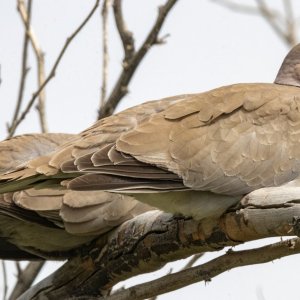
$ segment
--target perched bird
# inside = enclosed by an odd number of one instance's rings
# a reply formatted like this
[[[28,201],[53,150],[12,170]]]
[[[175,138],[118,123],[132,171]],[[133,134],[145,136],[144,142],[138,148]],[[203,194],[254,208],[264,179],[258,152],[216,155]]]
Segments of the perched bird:
[[[84,234],[87,242],[94,237],[89,233],[100,233],[107,225],[97,225],[91,230],[84,229],[85,222],[80,222],[71,231],[68,224],[77,219],[83,219],[90,214],[94,220],[103,218],[103,211],[97,211],[92,205],[104,197],[118,200],[112,205],[116,210],[123,201],[135,201],[132,197],[142,202],[168,212],[177,213],[199,219],[218,217],[235,204],[247,193],[263,187],[278,186],[291,181],[300,175],[300,61],[300,45],[296,45],[290,52],[285,59],[273,84],[265,83],[235,84],[198,94],[182,95],[145,103],[99,121],[78,135],[65,137],[53,148],[44,147],[45,138],[41,136],[30,136],[35,140],[28,148],[21,146],[12,157],[9,151],[5,151],[5,143],[17,144],[18,138],[2,142],[0,146],[0,193],[4,193],[2,203],[8,203],[8,209],[0,208],[0,214],[12,214],[14,219],[18,219],[18,209],[25,209],[56,226],[64,226],[63,234],[74,240],[73,249],[81,243],[76,240]],[[13,238],[0,219],[0,234],[10,242],[27,251],[30,246],[30,238],[25,246],[20,244],[24,233],[20,231]],[[53,253],[55,249],[63,246],[61,241],[68,237],[64,236],[52,248]],[[121,221],[134,215],[131,211],[125,211]],[[21,220],[30,221],[32,216],[24,217],[21,212]],[[60,210],[60,217],[56,214],[50,212]],[[89,193],[93,193],[93,200],[89,200]],[[44,253],[48,249],[39,249]]]

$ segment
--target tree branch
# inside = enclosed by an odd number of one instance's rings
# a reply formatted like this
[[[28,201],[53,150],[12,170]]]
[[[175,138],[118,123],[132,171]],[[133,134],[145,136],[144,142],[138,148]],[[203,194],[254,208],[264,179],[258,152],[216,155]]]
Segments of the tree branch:
[[[37,61],[38,71],[37,69],[38,77],[38,86],[40,87],[43,83],[45,80],[45,70],[44,53],[41,48],[35,35],[33,29],[31,25],[30,24],[27,33],[30,41],[34,51]],[[45,101],[46,96],[45,91],[45,87],[40,93],[37,108],[39,115],[40,123],[42,132],[46,132],[48,131],[47,126],[45,110]],[[23,1],[18,1],[19,12],[22,20],[25,27],[28,22],[28,15],[26,11],[26,8]]]
[[[157,37],[165,20],[172,7],[176,4],[177,0],[168,0],[165,5],[159,7],[159,11],[158,16],[154,25],[150,31],[144,42],[138,51],[134,53],[134,45],[132,36],[126,28],[121,9],[120,2],[117,0],[114,5],[115,19],[124,48],[125,56],[123,63],[123,69],[112,91],[105,104],[98,113],[98,119],[106,117],[112,114],[119,102],[128,92],[128,85],[134,73],[142,60],[153,45],[162,43],[162,40]]]
[[[134,286],[114,294],[104,299],[107,300],[132,300],[130,299],[140,300],[148,298],[159,294],[159,295],[176,290],[194,283],[205,281],[211,281],[212,278],[224,272],[238,267],[266,263],[283,257],[300,253],[300,238],[295,238],[285,241],[283,241],[254,249],[239,251],[230,250],[225,254],[202,265],[184,270],[176,273],[170,274],[155,280]]]
[[[124,58],[123,62],[125,65],[129,63],[130,59],[132,59],[133,56],[135,52],[135,48],[133,34],[132,32],[128,30],[127,26],[124,19],[122,9],[121,0],[115,0],[113,5],[115,21],[123,46],[124,54]]]
[[[283,15],[272,9],[266,4],[265,0],[256,0],[257,6],[258,7],[254,7],[238,3],[233,2],[229,0],[210,0],[213,2],[220,5],[237,12],[256,14],[261,14],[263,17],[281,39],[290,46],[294,46],[297,42],[296,21],[293,15],[293,10],[292,5],[290,0],[283,0],[285,15]]]
[[[86,296],[90,297],[103,296],[117,283],[135,275],[156,270],[162,267],[165,263],[179,259],[185,258],[196,253],[217,251],[227,246],[232,246],[249,241],[268,237],[281,236],[289,236],[299,234],[300,204],[298,200],[300,196],[300,188],[281,187],[279,188],[268,188],[255,191],[248,195],[239,203],[239,207],[233,209],[217,220],[207,220],[197,221],[156,211],[148,212],[122,224],[119,228],[108,234],[101,237],[86,248],[80,250],[77,256],[71,259],[57,271],[22,295],[21,299],[40,299],[37,297],[64,299],[71,296],[76,297]],[[245,258],[241,265],[272,260],[277,257],[296,253],[299,249],[298,239],[294,249],[282,246],[278,251],[267,253],[263,258],[259,255],[253,256],[248,262]],[[225,270],[224,268],[219,268],[213,272],[205,273],[208,279]],[[230,269],[240,265],[240,261],[234,264],[235,259],[228,264]],[[214,266],[213,262],[207,266]],[[239,254],[231,257],[237,258]]]
[[[107,88],[108,70],[109,57],[108,50],[108,15],[109,9],[111,5],[111,0],[104,0],[104,1],[101,14],[102,14],[102,42],[103,46],[102,57],[102,79],[101,90],[100,109],[103,107],[106,99]]]
[[[273,29],[278,35],[280,37],[285,40],[287,39],[286,34],[281,28],[278,24],[274,15],[266,4],[264,0],[256,0],[258,5],[258,7],[262,15],[265,19],[270,25]]]
[[[294,17],[292,5],[290,0],[284,0],[283,2],[285,10],[286,30],[286,39],[288,44],[292,46],[296,45],[297,41],[296,30],[296,22]]]
[[[27,16],[27,19],[25,24],[24,43],[23,45],[22,60],[21,77],[19,87],[18,96],[15,109],[11,123],[12,124],[7,126],[9,137],[13,136],[14,132],[13,128],[16,127],[17,120],[20,112],[21,106],[23,101],[23,97],[25,88],[26,81],[26,77],[28,73],[29,69],[27,62],[28,58],[28,53],[29,37],[28,33],[30,24],[31,14],[32,0],[28,0],[28,5],[27,10],[26,12],[26,7],[24,1],[25,0],[18,0],[17,10],[21,13],[22,10],[24,10]]]
[[[259,10],[257,10],[257,8],[252,6],[239,3],[236,3],[229,0],[210,0],[215,3],[223,6],[227,8],[236,12],[248,13],[255,14],[259,14]]]
[[[28,289],[29,289],[41,270],[45,263],[45,261],[39,261],[37,262],[29,262],[25,269],[24,270],[20,270],[18,273],[17,281],[9,298],[9,300],[13,300],[16,299],[23,293]]]
[[[5,262],[4,260],[1,260],[2,271],[3,277],[3,287],[2,292],[3,290],[2,294],[3,292],[2,299],[5,300],[6,300],[7,292],[8,288],[7,279],[7,272]]]
[[[205,253],[198,253],[200,254],[196,254],[192,256],[186,264],[181,270],[183,270],[191,268],[204,254]]]
[[[9,137],[13,136],[18,125],[23,121],[33,105],[36,99],[39,95],[40,93],[53,77],[55,77],[56,70],[58,66],[68,47],[72,41],[87,23],[93,15],[99,5],[100,0],[96,0],[96,1],[92,9],[87,16],[74,32],[68,37],[53,66],[49,74],[41,86],[40,86],[36,92],[34,92],[31,98],[22,114],[20,116],[14,123],[10,130]]]

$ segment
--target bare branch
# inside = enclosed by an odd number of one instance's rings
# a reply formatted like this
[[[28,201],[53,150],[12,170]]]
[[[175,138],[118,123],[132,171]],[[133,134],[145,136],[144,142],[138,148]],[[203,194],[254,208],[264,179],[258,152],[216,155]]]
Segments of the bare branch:
[[[13,136],[18,125],[23,121],[33,105],[36,99],[44,88],[53,77],[55,77],[56,70],[69,45],[76,36],[82,29],[87,23],[93,15],[99,5],[100,0],[96,0],[96,1],[92,9],[84,20],[72,34],[67,38],[65,43],[56,60],[49,74],[45,80],[35,93],[34,91],[32,96],[25,109],[18,119],[15,122],[10,131],[9,136]]]
[[[259,14],[259,10],[255,7],[252,6],[239,3],[236,3],[229,0],[210,0],[215,3],[223,6],[227,8],[236,12],[248,13],[253,14]]]
[[[27,62],[28,58],[28,53],[29,39],[28,32],[30,24],[31,13],[32,1],[28,0],[28,5],[27,10],[26,12],[26,7],[24,1],[25,0],[18,0],[17,10],[21,13],[21,10],[24,10],[27,16],[27,18],[25,26],[25,30],[23,47],[22,58],[21,77],[19,87],[18,95],[15,109],[11,123],[12,124],[8,126],[8,132],[10,137],[13,136],[14,132],[13,128],[16,127],[17,120],[20,112],[21,106],[23,101],[23,97],[25,88],[26,81],[26,77],[28,73],[29,69]]]
[[[204,254],[205,253],[198,253],[200,254],[196,254],[190,257],[188,261],[181,269],[181,271],[184,270],[191,268]],[[155,300],[157,299],[159,295],[155,295],[148,299],[150,300]],[[173,273],[173,269],[171,268],[168,273],[168,274],[172,274]]]
[[[102,41],[103,45],[102,66],[102,82],[101,89],[100,110],[104,105],[106,98],[107,89],[108,69],[109,58],[108,47],[108,15],[109,9],[111,5],[111,0],[104,0],[103,6],[102,9]]]
[[[39,44],[31,24],[30,24],[28,29],[27,30],[27,34],[28,36],[34,51],[37,61],[38,71],[37,69],[38,77],[38,86],[40,87],[43,83],[45,80],[45,70],[44,53],[41,48]],[[47,127],[45,109],[45,101],[46,96],[45,91],[45,87],[40,93],[37,108],[39,115],[40,123],[42,132],[46,132],[48,131]],[[20,1],[19,5],[20,9],[18,10],[21,16],[21,18],[25,27],[28,22],[28,15],[23,1]]]
[[[8,287],[7,280],[7,274],[5,262],[4,260],[1,260],[2,269],[3,279],[3,294],[2,299],[5,300],[6,300]]]
[[[191,267],[205,254],[203,253],[198,253],[200,254],[196,254],[191,257],[187,263],[181,270],[189,269]]]
[[[206,281],[211,281],[212,278],[224,272],[238,267],[264,263],[272,261],[283,257],[300,253],[300,238],[295,238],[285,241],[283,241],[269,245],[254,249],[239,251],[229,251],[225,254],[202,265],[188,269],[172,274],[167,275],[161,278],[145,283],[134,286],[107,297],[106,300],[129,300],[133,299],[140,300],[148,298],[159,294],[163,294],[189,285],[197,282]]]
[[[17,281],[9,298],[9,300],[13,300],[16,299],[29,288],[30,288],[32,284],[41,270],[45,263],[45,261],[40,261],[36,262],[29,262],[25,269],[18,272],[18,276]]]
[[[270,25],[273,29],[278,35],[280,37],[284,40],[287,40],[287,36],[285,32],[282,30],[277,21],[273,13],[272,12],[266,4],[264,0],[256,0],[258,5],[258,7],[262,15]]]
[[[133,34],[132,32],[128,30],[127,26],[124,19],[122,9],[121,0],[115,0],[113,5],[114,11],[114,15],[117,28],[123,45],[124,53],[124,59],[123,63],[128,64],[128,63],[133,56],[135,52],[135,48]]]
[[[158,16],[154,25],[150,31],[144,42],[137,52],[134,53],[128,62],[125,60],[126,63],[123,63],[123,69],[118,79],[116,84],[113,89],[105,104],[99,112],[98,115],[98,119],[103,118],[112,114],[115,108],[119,102],[128,92],[128,85],[134,73],[142,60],[153,45],[160,43],[160,38],[159,40],[158,35],[165,20],[172,7],[176,4],[177,0],[168,0],[165,5],[159,7],[159,11]],[[124,32],[127,33],[124,21],[122,23],[123,18],[119,7],[117,6],[118,13],[115,17],[117,26],[119,30],[122,41],[125,48],[123,49],[127,49],[129,43],[127,38],[125,45],[125,40],[123,41],[125,37]],[[114,6],[115,12],[116,10],[116,6]],[[125,50],[125,58],[126,56],[126,50]],[[118,6],[118,0],[117,3]]]
[[[205,253],[198,253],[200,254],[196,254],[190,257],[188,261],[181,269],[181,271],[184,270],[191,268],[204,254]],[[158,297],[158,295],[155,295],[148,299],[151,300],[156,300]],[[168,274],[172,274],[173,273],[173,269],[171,267],[168,273]],[[121,289],[124,290],[124,289],[125,288]],[[117,293],[117,292],[118,291],[114,292]]]
[[[285,11],[285,16],[267,6],[265,0],[256,0],[257,4],[257,7],[254,7],[238,3],[228,0],[210,0],[213,2],[220,5],[237,12],[256,14],[261,14],[266,21],[267,21],[278,36],[286,43],[290,46],[294,46],[297,42],[297,38],[296,29],[297,22],[294,18],[292,5],[290,0],[283,0],[283,3]]]
[[[46,88],[42,89],[39,95],[38,105],[37,106],[37,110],[39,115],[41,130],[43,133],[48,132],[48,128],[46,120],[46,115],[45,108],[46,96],[45,89]],[[45,80],[45,70],[44,53],[42,52],[41,51],[39,56],[37,56],[38,64],[38,86],[41,87]]]
[[[17,277],[19,277],[22,272],[22,267],[21,269],[20,262],[19,261],[15,261],[15,264],[17,272]]]

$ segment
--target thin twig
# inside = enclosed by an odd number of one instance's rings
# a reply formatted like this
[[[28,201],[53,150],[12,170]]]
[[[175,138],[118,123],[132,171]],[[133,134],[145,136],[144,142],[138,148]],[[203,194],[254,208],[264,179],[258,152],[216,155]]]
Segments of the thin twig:
[[[153,45],[163,43],[162,39],[158,39],[158,35],[165,20],[172,7],[176,4],[177,0],[168,0],[165,4],[159,7],[159,11],[158,16],[155,23],[149,33],[144,42],[137,52],[135,52],[131,59],[128,62],[128,64],[123,64],[123,69],[112,91],[105,104],[99,112],[98,115],[98,119],[103,118],[112,114],[115,108],[119,102],[128,92],[128,85],[134,73],[142,60]],[[120,29],[120,24],[116,26]],[[117,25],[119,21],[116,20]],[[115,19],[117,17],[115,14]],[[126,49],[125,52],[126,57]]]
[[[187,263],[180,269],[181,271],[184,270],[191,268],[204,254],[205,253],[198,253],[200,254],[196,254],[192,256],[191,256]],[[156,295],[150,298],[148,299],[151,300],[156,300],[158,297],[158,295]],[[171,267],[168,273],[168,274],[172,274],[173,273],[173,269]]]
[[[123,65],[124,64],[128,64],[129,61],[133,56],[135,52],[135,48],[133,34],[132,32],[128,30],[127,26],[124,19],[122,9],[121,0],[115,0],[113,5],[115,20],[119,35],[123,45],[124,55]]]
[[[65,43],[56,60],[49,74],[43,83],[32,96],[25,109],[18,119],[16,121],[13,127],[11,128],[9,136],[11,136],[14,134],[17,127],[25,118],[28,113],[33,105],[36,99],[44,88],[53,77],[55,77],[56,70],[69,45],[75,37],[87,23],[93,15],[99,5],[100,0],[96,0],[96,1],[92,9],[84,20],[72,34],[67,38]]]
[[[21,269],[20,262],[19,261],[15,261],[15,264],[17,272],[17,277],[19,277],[20,276],[22,272],[22,267]]]
[[[45,70],[44,53],[41,48],[38,41],[31,24],[30,24],[28,29],[27,30],[27,34],[28,36],[34,51],[36,57],[38,70],[37,69],[38,79],[38,86],[40,87],[43,83],[45,80]],[[48,131],[47,126],[45,109],[45,105],[46,97],[45,88],[40,92],[39,96],[37,108],[39,115],[41,130],[42,132],[46,132]],[[28,22],[28,17],[25,6],[24,7],[24,2],[21,1],[19,4],[19,12],[24,25],[25,27]]]
[[[8,287],[7,280],[7,274],[5,262],[4,260],[1,260],[2,269],[3,279],[3,300],[6,300]]]
[[[109,60],[108,45],[108,15],[109,9],[111,5],[111,0],[104,0],[104,1],[101,14],[102,14],[102,41],[103,45],[102,66],[102,76],[101,93],[100,106],[100,110],[104,105],[106,97],[107,89],[108,69]]]
[[[180,269],[180,271],[188,269],[192,267],[204,254],[205,253],[198,253],[200,254],[196,254],[192,256],[191,256],[187,263]],[[158,297],[158,295],[156,295],[150,298],[148,299],[151,300],[156,300]],[[173,269],[171,267],[167,274],[171,274],[173,273]]]
[[[259,14],[259,11],[256,7],[239,3],[237,3],[227,0],[210,0],[215,3],[223,6],[231,10],[238,12],[254,14]]]
[[[294,46],[297,42],[297,36],[296,32],[297,20],[294,19],[292,5],[290,0],[283,0],[283,4],[285,9],[285,16],[267,6],[266,0],[256,0],[257,4],[257,7],[253,7],[228,0],[210,0],[215,3],[223,6],[234,11],[245,13],[257,14],[261,14],[266,21],[267,21],[278,36],[286,43],[290,46]]]
[[[46,120],[46,113],[45,109],[46,97],[46,93],[45,88],[40,91],[38,102],[37,109],[39,115],[41,130],[43,133],[48,132],[48,128]],[[38,85],[39,87],[44,83],[45,79],[45,67],[44,54],[42,51],[37,55],[38,67]]]
[[[257,2],[258,7],[261,13],[273,29],[278,35],[280,37],[286,40],[286,34],[281,28],[278,24],[274,15],[266,4],[264,0],[256,0]]]
[[[181,270],[183,270],[191,268],[204,254],[205,253],[198,253],[200,254],[196,254],[192,256],[186,264]]]
[[[25,89],[26,79],[29,69],[27,62],[28,60],[28,53],[29,39],[28,32],[30,24],[31,14],[32,1],[28,0],[28,2],[27,11],[26,11],[26,7],[24,1],[25,0],[18,0],[18,2],[17,9],[20,13],[21,9],[25,9],[27,16],[27,19],[25,25],[24,41],[23,45],[22,58],[21,77],[19,87],[18,95],[15,109],[11,123],[8,127],[8,129],[9,137],[13,136],[14,132],[15,132],[14,128],[16,127],[17,120],[19,116],[20,111],[23,100],[24,91]]]
[[[160,294],[166,293],[189,285],[198,282],[205,281],[209,281],[214,277],[224,272],[238,267],[269,262],[283,257],[300,253],[300,238],[295,238],[289,240],[283,241],[269,245],[254,249],[239,251],[229,251],[225,254],[202,265],[190,268],[176,273],[170,274],[155,280],[134,286],[114,294],[104,299],[113,300],[145,299]]]
[[[13,300],[16,299],[23,293],[28,289],[29,289],[36,278],[40,272],[45,263],[45,261],[32,261],[34,262],[29,262],[25,269],[18,273],[17,281],[15,285],[9,298],[9,300]]]

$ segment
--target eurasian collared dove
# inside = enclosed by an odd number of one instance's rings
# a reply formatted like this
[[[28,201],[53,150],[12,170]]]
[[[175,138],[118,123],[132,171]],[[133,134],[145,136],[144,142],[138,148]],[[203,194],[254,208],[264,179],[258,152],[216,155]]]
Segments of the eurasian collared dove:
[[[300,172],[300,82],[298,75],[300,52],[299,44],[286,57],[278,74],[274,84],[263,83],[237,84],[223,87],[203,93],[183,95],[145,103],[99,121],[89,128],[60,146],[54,151],[3,169],[0,179],[0,193],[9,193],[30,188],[41,191],[45,189],[57,189],[61,185],[67,189],[81,191],[109,191],[119,195],[131,195],[140,201],[169,212],[178,213],[200,219],[219,216],[231,206],[238,202],[245,194],[262,187],[277,186],[296,179]],[[18,207],[22,205],[16,201]]]

